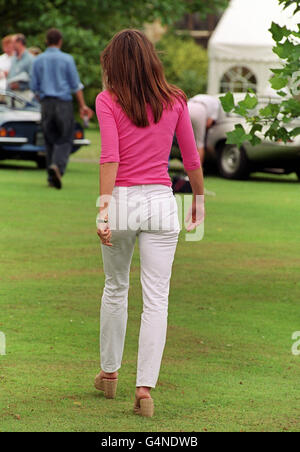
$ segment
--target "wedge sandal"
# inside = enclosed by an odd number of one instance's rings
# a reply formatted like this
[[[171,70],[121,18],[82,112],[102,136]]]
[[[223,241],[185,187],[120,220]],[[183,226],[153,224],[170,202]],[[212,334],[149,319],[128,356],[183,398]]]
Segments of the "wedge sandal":
[[[102,391],[103,391],[106,398],[109,399],[113,399],[117,396],[116,395],[118,380],[117,378],[113,379],[104,378],[99,375],[101,374],[98,374],[95,379],[95,381],[94,385],[97,390]]]
[[[152,417],[154,414],[154,402],[152,398],[147,398],[137,399],[137,397],[136,396],[134,405],[134,409],[133,409],[135,414],[140,415],[144,417]]]

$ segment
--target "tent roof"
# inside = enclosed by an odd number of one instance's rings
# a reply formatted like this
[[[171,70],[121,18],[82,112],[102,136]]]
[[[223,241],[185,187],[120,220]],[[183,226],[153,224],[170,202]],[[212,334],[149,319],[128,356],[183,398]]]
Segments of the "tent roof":
[[[209,47],[210,57],[222,60],[241,61],[266,61],[271,62],[278,61],[277,56],[271,51],[275,44],[269,31],[272,21],[276,22],[280,25],[286,25],[294,30],[298,30],[297,25],[300,21],[300,14],[293,15],[294,7],[290,7],[285,10],[279,5],[278,0],[232,0],[220,21],[209,42]]]

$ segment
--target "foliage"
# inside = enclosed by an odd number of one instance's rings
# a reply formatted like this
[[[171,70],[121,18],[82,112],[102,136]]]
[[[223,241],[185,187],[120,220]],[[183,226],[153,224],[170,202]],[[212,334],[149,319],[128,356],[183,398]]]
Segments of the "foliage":
[[[243,140],[248,140],[254,145],[260,144],[262,140],[256,133],[259,132],[267,138],[275,141],[280,140],[287,142],[300,134],[300,127],[296,126],[294,121],[300,117],[300,90],[300,69],[299,65],[300,53],[300,23],[298,26],[298,31],[289,30],[286,26],[280,26],[273,22],[270,31],[276,44],[273,50],[280,58],[283,63],[281,68],[272,69],[273,75],[270,81],[272,87],[278,94],[278,101],[274,102],[270,102],[256,113],[255,109],[258,103],[257,97],[248,93],[245,98],[236,105],[232,94],[228,93],[220,99],[225,112],[233,112],[238,114],[245,118],[247,124],[251,126],[250,134],[246,133],[242,125],[236,126],[234,131],[228,133],[228,143],[241,145]],[[286,8],[292,5],[296,6],[294,12],[300,11],[300,2],[292,0],[278,0]]]
[[[123,28],[135,27],[140,29],[145,21],[150,22],[159,19],[166,24],[171,24],[185,13],[196,11],[203,15],[226,6],[228,0],[209,0],[205,2],[201,0],[153,0],[146,2],[139,0],[116,0],[112,1],[106,0],[91,0],[87,2],[83,0],[50,0],[39,2],[31,0],[10,0],[8,8],[6,0],[0,0],[1,19],[0,28],[0,36],[10,33],[22,32],[27,36],[29,45],[36,45],[45,48],[45,31],[52,26],[61,29],[64,35],[64,50],[73,54],[77,63],[81,79],[85,86],[92,90],[87,94],[92,104],[95,93],[101,89],[101,78],[99,60],[99,55],[113,34]]]
[[[160,57],[164,65],[166,77],[169,82],[174,84],[181,88],[187,95],[189,97],[206,91],[208,62],[207,51],[195,43],[193,39],[187,36],[176,36],[173,31],[166,34],[157,45]]]

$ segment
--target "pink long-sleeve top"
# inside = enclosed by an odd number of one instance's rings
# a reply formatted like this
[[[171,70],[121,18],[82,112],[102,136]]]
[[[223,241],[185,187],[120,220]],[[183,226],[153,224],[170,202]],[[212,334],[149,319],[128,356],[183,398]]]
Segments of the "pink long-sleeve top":
[[[132,123],[119,104],[114,100],[109,92],[105,90],[96,97],[96,109],[101,135],[101,152],[100,163],[115,162],[119,163],[115,186],[127,186],[153,184],[172,185],[168,172],[168,162],[174,134],[175,132],[182,155],[184,166],[187,171],[200,168],[200,160],[195,141],[188,109],[186,104],[177,100],[172,108],[164,109],[161,119],[156,125],[154,122],[151,107],[148,108],[149,127],[138,127]]]

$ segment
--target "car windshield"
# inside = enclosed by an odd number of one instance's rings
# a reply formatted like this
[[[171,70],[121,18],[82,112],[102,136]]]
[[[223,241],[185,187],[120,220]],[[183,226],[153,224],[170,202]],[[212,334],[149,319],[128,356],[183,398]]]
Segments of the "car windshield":
[[[22,110],[39,111],[40,107],[38,103],[36,102],[29,102],[21,97],[17,96],[12,93],[5,93],[0,92],[0,110],[14,109],[15,110]]]

